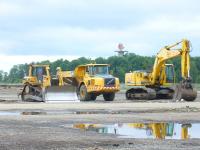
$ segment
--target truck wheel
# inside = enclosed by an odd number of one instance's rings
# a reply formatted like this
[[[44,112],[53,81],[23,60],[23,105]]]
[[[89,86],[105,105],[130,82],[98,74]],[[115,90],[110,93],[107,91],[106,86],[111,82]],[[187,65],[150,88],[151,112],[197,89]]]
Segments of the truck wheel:
[[[21,94],[21,100],[24,101],[25,101],[25,96],[23,91]]]
[[[130,91],[126,91],[125,97],[126,95],[126,100],[131,100],[131,98],[130,93],[131,95]]]
[[[115,97],[115,93],[105,93],[104,95],[103,93],[104,100],[107,101],[113,101]]]
[[[90,96],[91,100],[95,101],[97,97],[95,94],[91,94],[91,98]]]
[[[87,93],[87,89],[85,85],[83,85],[85,84],[81,85],[79,92],[81,102],[82,101],[89,101],[90,99],[91,98],[89,93]]]

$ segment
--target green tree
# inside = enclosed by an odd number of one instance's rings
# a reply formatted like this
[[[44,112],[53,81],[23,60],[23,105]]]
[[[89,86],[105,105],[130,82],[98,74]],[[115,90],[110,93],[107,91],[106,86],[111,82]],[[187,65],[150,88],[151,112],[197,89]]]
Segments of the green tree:
[[[111,64],[110,68],[114,75],[119,78],[121,82],[124,82],[125,73],[132,71],[139,70],[145,70],[152,71],[153,63],[154,65],[155,56],[150,57],[144,56],[140,56],[133,53],[131,53],[122,57],[114,56],[109,57],[107,58],[99,57],[94,60],[83,57],[81,57],[77,59],[71,61],[60,59],[53,62],[48,61],[48,60],[40,62],[33,62],[33,64],[49,64],[51,69],[51,74],[55,74],[56,72],[56,68],[61,66],[62,70],[74,70],[76,66],[89,63],[94,63],[94,62],[102,64]],[[8,82],[12,83],[21,82],[21,81],[25,75],[28,75],[28,64],[22,64],[20,65],[16,65],[12,67],[9,73],[5,73],[2,71],[0,71],[0,82]],[[191,57],[191,68],[190,72],[194,82],[199,83],[200,83],[200,57]],[[171,63],[175,65],[176,82],[179,82],[181,79],[181,59],[179,58],[168,60],[167,63]]]

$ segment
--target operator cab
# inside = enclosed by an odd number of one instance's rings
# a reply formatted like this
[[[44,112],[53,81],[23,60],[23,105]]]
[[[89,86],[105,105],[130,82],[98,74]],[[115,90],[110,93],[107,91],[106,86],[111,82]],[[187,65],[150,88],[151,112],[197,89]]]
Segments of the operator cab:
[[[31,65],[31,69],[30,67],[31,71],[30,69],[31,73],[30,71],[31,75],[32,76],[36,77],[38,82],[41,83],[43,83],[43,77],[47,75],[47,71],[48,67],[47,65]]]
[[[167,84],[174,84],[175,82],[174,66],[173,64],[172,64],[165,64],[165,75],[166,73],[165,82]]]

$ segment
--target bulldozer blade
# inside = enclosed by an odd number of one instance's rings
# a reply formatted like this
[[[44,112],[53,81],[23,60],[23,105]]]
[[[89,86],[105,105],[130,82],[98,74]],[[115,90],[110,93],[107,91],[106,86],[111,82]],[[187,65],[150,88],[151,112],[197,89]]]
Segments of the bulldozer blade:
[[[45,93],[44,96],[45,102],[49,103],[56,102],[81,102],[78,99],[76,91],[76,88],[74,86],[68,85],[64,85],[66,86],[52,86],[45,89]]]

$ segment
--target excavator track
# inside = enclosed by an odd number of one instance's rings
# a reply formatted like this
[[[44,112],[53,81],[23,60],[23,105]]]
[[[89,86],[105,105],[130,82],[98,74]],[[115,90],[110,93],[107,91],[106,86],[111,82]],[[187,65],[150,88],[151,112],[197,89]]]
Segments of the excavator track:
[[[151,100],[156,98],[156,91],[154,89],[148,88],[132,88],[128,90],[127,89],[126,95],[126,99],[129,100],[140,100],[144,99],[147,100]]]
[[[158,87],[160,88],[156,89],[156,98],[159,99],[172,99],[174,95],[174,89],[173,88],[163,87]]]

